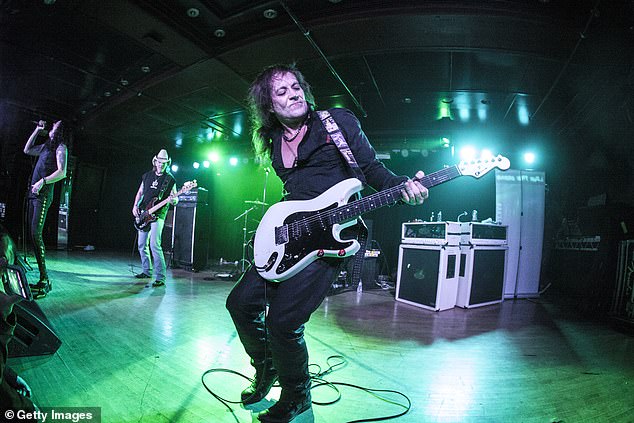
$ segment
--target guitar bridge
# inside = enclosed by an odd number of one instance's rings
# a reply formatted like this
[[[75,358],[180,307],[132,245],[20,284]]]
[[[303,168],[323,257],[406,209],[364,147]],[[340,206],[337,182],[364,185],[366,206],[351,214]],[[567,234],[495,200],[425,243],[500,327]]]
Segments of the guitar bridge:
[[[275,241],[276,245],[284,244],[288,242],[289,238],[288,227],[288,225],[282,225],[284,226],[276,227],[275,230]]]

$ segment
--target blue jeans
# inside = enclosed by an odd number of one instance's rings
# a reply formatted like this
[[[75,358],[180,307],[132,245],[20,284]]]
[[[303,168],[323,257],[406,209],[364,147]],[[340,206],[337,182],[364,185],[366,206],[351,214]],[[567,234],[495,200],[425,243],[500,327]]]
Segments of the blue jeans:
[[[151,275],[152,267],[154,268],[154,279],[158,281],[165,281],[166,277],[166,264],[161,244],[162,233],[165,220],[160,218],[156,221],[151,223],[149,231],[138,231],[138,249],[140,254],[143,274]],[[152,254],[152,262],[150,258],[150,249]]]

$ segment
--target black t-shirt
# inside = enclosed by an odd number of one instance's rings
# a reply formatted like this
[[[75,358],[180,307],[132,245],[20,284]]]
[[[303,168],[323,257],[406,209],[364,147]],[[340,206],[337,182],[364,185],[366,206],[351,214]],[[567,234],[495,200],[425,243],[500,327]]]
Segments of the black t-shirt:
[[[140,207],[141,209],[146,210],[149,203],[154,199],[156,199],[154,203],[155,204],[168,197],[175,183],[174,177],[166,171],[158,177],[153,169],[152,171],[147,172],[142,176],[143,188],[143,194]],[[165,218],[169,207],[167,204],[166,206],[155,212],[155,215],[160,218]]]

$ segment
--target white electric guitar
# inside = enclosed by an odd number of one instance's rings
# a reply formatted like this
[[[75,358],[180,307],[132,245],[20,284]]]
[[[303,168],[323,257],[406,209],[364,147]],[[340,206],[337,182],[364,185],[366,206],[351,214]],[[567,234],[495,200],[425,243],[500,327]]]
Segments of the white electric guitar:
[[[283,201],[271,206],[264,215],[257,229],[254,242],[254,264],[259,274],[269,281],[280,282],[290,278],[295,275],[311,263],[321,257],[335,257],[344,258],[355,254],[361,246],[356,239],[340,239],[340,231],[356,223],[356,218],[362,214],[382,207],[394,204],[401,200],[403,184],[387,189],[348,203],[349,198],[363,189],[362,182],[355,178],[351,178],[338,183],[319,196],[311,200]],[[427,188],[435,186],[460,176],[467,175],[478,178],[495,168],[506,170],[511,166],[507,158],[499,156],[466,162],[439,170],[420,179],[421,184]]]

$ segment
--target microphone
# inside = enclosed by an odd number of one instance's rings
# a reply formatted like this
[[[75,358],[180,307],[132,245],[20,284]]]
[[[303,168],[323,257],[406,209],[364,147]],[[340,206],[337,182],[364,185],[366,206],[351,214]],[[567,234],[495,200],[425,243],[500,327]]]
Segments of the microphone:
[[[41,120],[37,121],[31,120],[31,122],[35,124],[44,128],[46,127],[47,123],[45,120]]]

